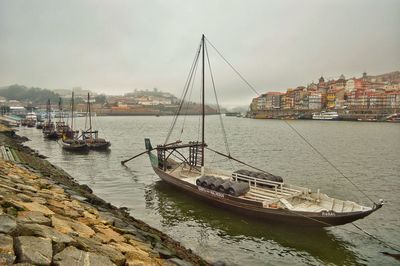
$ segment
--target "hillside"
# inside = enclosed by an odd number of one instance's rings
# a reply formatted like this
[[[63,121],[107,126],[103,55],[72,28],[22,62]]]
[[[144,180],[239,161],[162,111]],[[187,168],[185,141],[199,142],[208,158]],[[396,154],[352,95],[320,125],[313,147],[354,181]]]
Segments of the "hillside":
[[[29,88],[25,86],[20,85],[16,85],[18,84],[0,88],[0,96],[4,97],[8,100],[15,100],[23,102],[30,102],[33,104],[41,104],[45,103],[49,99],[54,103],[59,101],[59,95],[51,90],[34,87]]]

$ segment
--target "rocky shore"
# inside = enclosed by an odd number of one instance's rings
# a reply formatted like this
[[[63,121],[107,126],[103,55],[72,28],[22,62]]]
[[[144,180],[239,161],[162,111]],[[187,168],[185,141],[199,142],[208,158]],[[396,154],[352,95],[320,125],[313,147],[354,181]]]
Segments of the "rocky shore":
[[[70,176],[61,169],[51,164],[41,156],[22,144],[25,139],[18,136],[12,130],[0,125],[0,265],[183,265],[210,265],[209,263],[182,246],[165,234],[130,216],[124,208],[118,208],[97,197],[86,185],[80,185]]]

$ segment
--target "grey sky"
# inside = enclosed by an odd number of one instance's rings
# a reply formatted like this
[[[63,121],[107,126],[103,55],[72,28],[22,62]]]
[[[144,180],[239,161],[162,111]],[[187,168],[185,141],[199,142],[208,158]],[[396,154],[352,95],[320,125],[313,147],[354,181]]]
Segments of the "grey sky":
[[[221,1],[212,0],[202,1],[70,1],[44,0],[40,1],[0,0],[0,85],[20,84],[48,88],[71,88],[76,86],[109,94],[119,94],[131,91],[135,88],[151,89],[156,87],[179,96],[202,33],[206,35],[246,78],[261,92],[284,89],[317,80],[321,74],[327,77],[337,77],[342,73],[347,76],[359,76],[364,71],[376,74],[400,69],[400,0],[322,1],[269,1],[265,0]],[[215,56],[210,59],[215,63],[214,71],[221,103],[247,105],[254,94]]]

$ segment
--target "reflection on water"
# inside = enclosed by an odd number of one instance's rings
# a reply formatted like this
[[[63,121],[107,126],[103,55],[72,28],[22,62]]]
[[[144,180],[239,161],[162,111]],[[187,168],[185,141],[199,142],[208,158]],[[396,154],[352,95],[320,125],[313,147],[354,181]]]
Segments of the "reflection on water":
[[[267,242],[273,245],[279,245],[285,247],[285,250],[293,250],[297,252],[305,252],[326,263],[331,263],[343,265],[357,264],[357,256],[345,247],[350,244],[337,238],[327,230],[319,228],[300,227],[284,225],[277,223],[270,223],[240,216],[216,207],[210,206],[203,201],[193,200],[186,194],[177,192],[176,188],[162,181],[159,181],[146,187],[146,207],[156,210],[161,214],[162,218],[161,223],[166,227],[173,227],[185,222],[193,222],[199,225],[203,228],[214,228],[214,233],[207,230],[201,230],[202,234],[199,237],[199,242],[204,241],[209,233],[216,234],[220,237],[225,239],[229,239],[234,243],[239,243],[244,240],[249,240],[255,243],[260,243]],[[270,256],[278,256],[282,254],[276,254],[276,247],[268,247]]]

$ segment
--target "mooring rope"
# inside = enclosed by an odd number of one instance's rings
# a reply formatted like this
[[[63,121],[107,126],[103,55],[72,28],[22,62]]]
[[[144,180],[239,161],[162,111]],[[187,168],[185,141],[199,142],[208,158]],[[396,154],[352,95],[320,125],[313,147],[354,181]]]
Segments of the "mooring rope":
[[[239,71],[235,69],[231,63],[223,56],[221,52],[219,52],[217,48],[206,38],[205,38],[206,40],[213,48],[217,53],[231,68],[242,80],[245,84],[247,84],[250,89],[255,93],[258,95],[260,95],[260,94],[245,78],[241,75]]]
[[[303,136],[289,123],[285,120],[284,121],[300,138],[306,143],[318,154],[333,168],[343,177],[347,180],[358,190],[367,198],[373,203],[376,204],[376,202],[371,199],[363,190],[352,181],[338,168],[332,163],[331,163],[329,159],[325,156],[313,145]]]

